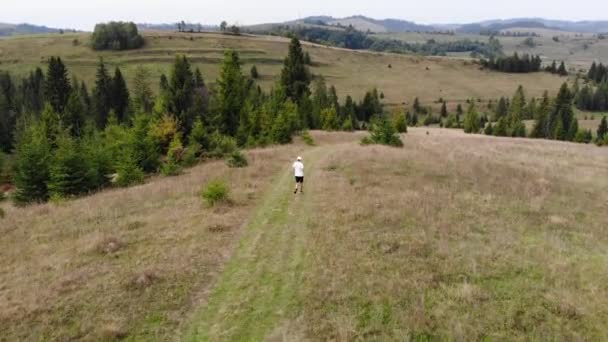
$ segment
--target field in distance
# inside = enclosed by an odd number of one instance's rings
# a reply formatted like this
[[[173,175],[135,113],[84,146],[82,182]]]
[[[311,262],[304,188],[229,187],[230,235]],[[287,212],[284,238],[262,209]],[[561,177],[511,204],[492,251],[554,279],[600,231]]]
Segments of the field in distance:
[[[608,336],[608,276],[606,272],[608,209],[607,151],[595,146],[543,140],[486,137],[444,129],[410,128],[402,149],[358,144],[365,132],[341,133],[312,132],[317,146],[296,144],[246,151],[251,166],[232,170],[220,161],[202,164],[177,177],[154,177],[143,185],[125,189],[112,189],[76,200],[16,208],[6,201],[0,204],[6,213],[0,225],[0,335],[9,340],[213,340],[378,340],[431,339],[478,340],[486,338],[501,340],[606,340]],[[211,208],[204,205],[198,191],[203,184],[221,176],[231,187],[232,204]],[[307,169],[305,193],[293,197],[290,165],[295,155],[303,155]]]
[[[328,84],[335,85],[342,99],[349,94],[359,100],[367,90],[375,87],[384,92],[388,104],[411,104],[414,97],[419,97],[424,105],[430,105],[440,97],[448,101],[451,107],[472,97],[486,100],[512,95],[519,84],[523,85],[530,96],[539,96],[546,90],[554,93],[566,79],[545,73],[523,74],[511,74],[483,71],[469,59],[412,56],[347,50],[303,43],[313,60],[312,73],[325,76]],[[71,71],[80,79],[92,86],[99,57],[112,66],[120,66],[128,82],[136,66],[143,65],[150,69],[155,88],[161,73],[167,74],[176,54],[186,54],[191,60],[193,65],[200,68],[207,83],[212,83],[216,80],[224,50],[230,48],[238,51],[244,64],[243,70],[247,73],[252,65],[256,65],[261,75],[260,84],[267,89],[272,86],[281,69],[283,59],[287,53],[288,40],[279,37],[259,36],[231,36],[212,33],[198,34],[193,33],[144,32],[146,46],[138,50],[115,52],[95,52],[88,47],[89,34],[78,34],[23,36],[0,39],[0,70],[7,70],[18,75],[24,75],[37,66],[42,66],[49,56],[61,56]]]

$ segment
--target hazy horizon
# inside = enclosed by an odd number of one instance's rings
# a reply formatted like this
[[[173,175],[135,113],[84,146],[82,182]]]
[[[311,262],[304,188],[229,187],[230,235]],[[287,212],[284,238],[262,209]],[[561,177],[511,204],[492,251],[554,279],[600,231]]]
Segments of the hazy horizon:
[[[118,0],[93,0],[89,1],[57,0],[50,3],[34,0],[4,0],[3,10],[0,14],[0,22],[17,24],[26,23],[61,28],[73,28],[81,30],[92,30],[95,24],[112,20],[133,21],[139,23],[173,23],[181,20],[208,25],[217,25],[223,20],[239,25],[249,25],[272,22],[281,22],[311,16],[324,15],[336,17],[346,17],[354,15],[362,15],[378,19],[391,18],[412,21],[422,24],[445,24],[477,22],[487,20],[517,18],[539,18],[574,21],[597,20],[608,20],[600,16],[608,10],[608,3],[591,0],[580,0],[574,7],[556,6],[553,1],[541,0],[534,2],[520,0],[515,0],[508,3],[489,4],[480,0],[461,0],[456,3],[451,1],[431,0],[414,4],[393,0],[381,0],[371,3],[367,1],[349,1],[341,0],[330,2],[319,0],[310,0],[305,3],[294,3],[277,0],[266,0],[255,3],[245,0],[234,0],[229,3],[217,0],[213,0],[203,4],[194,0],[177,0],[169,2],[158,0],[133,0],[126,2]]]

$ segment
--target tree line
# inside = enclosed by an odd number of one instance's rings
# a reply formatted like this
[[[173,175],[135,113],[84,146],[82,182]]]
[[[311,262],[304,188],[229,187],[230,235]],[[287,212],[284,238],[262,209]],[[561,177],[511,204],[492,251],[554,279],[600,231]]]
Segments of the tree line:
[[[320,44],[356,50],[369,50],[381,52],[406,53],[413,53],[425,55],[445,55],[451,52],[469,52],[488,57],[502,53],[502,47],[496,38],[492,37],[487,43],[466,39],[448,42],[438,42],[432,39],[424,43],[409,43],[394,39],[386,39],[374,37],[371,33],[366,33],[358,30],[351,26],[341,29],[330,29],[322,27],[278,25],[263,33],[274,35],[279,35],[289,37],[296,37],[300,39]]]
[[[511,99],[502,98],[498,101],[488,106],[493,115],[485,118],[475,106],[475,101],[471,101],[464,119],[464,130],[468,133],[478,133],[482,132],[488,135],[514,137],[526,137],[578,142],[583,143],[589,143],[593,141],[593,133],[589,130],[580,129],[573,108],[575,93],[565,82],[560,88],[556,96],[552,99],[546,91],[540,99],[533,98],[528,101],[522,86],[520,85]],[[606,132],[606,118],[604,117],[597,131],[595,141],[599,144],[608,144]],[[523,120],[534,120],[534,124],[530,132],[528,132]]]
[[[101,58],[98,64],[94,86],[90,92],[86,84],[69,75],[68,69],[60,57],[50,57],[46,71],[38,68],[24,79],[15,80],[6,72],[0,73],[0,148],[10,155],[14,170],[10,178],[16,187],[14,199],[18,204],[82,195],[113,184],[124,186],[142,182],[146,174],[159,172],[168,176],[180,173],[181,169],[203,159],[223,157],[243,147],[290,143],[295,132],[310,129],[343,130],[348,131],[368,127],[368,122],[382,112],[381,93],[373,89],[358,103],[348,95],[341,104],[335,87],[327,86],[322,76],[313,77],[305,62],[306,56],[298,40],[293,38],[280,75],[270,92],[263,91],[253,78],[244,75],[238,53],[229,49],[225,52],[218,79],[213,86],[207,85],[200,70],[193,67],[185,56],[177,56],[169,74],[159,76],[159,94],[153,94],[148,70],[142,67],[136,69],[132,82],[129,88],[119,67],[111,69]]]
[[[576,103],[578,109],[591,111],[608,111],[608,68],[601,63],[597,64],[593,62],[587,74],[587,82],[580,90],[577,95]]]
[[[91,37],[91,44],[94,50],[121,50],[136,49],[142,47],[144,44],[144,38],[139,34],[137,26],[132,22],[110,22],[97,24]]]

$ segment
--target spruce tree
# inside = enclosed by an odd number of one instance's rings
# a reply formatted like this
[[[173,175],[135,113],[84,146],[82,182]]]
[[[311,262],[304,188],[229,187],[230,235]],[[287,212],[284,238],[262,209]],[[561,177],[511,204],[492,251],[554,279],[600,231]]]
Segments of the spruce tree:
[[[176,116],[183,125],[190,121],[187,117],[189,113],[193,101],[193,97],[195,86],[195,82],[189,61],[185,56],[176,56],[169,79],[168,90],[168,97],[167,110],[172,114]]]
[[[92,101],[94,106],[95,120],[98,128],[103,129],[107,124],[109,112],[112,108],[112,80],[108,73],[102,58],[100,58],[96,75],[95,87],[93,90],[93,96]]]
[[[534,127],[531,133],[531,137],[536,138],[548,138],[550,134],[548,129],[549,123],[550,100],[547,92],[545,90],[542,100],[540,104],[536,109],[535,118],[534,116],[535,122]]]
[[[133,99],[134,111],[137,113],[150,113],[152,110],[153,94],[149,82],[149,70],[142,66],[138,66],[135,71],[135,74],[133,80]]]
[[[47,185],[50,177],[49,172],[49,167],[51,159],[51,150],[47,140],[45,129],[41,125],[36,123],[27,127],[21,136],[16,149],[16,159],[14,179],[16,188],[14,199],[17,204],[25,204],[35,202],[43,202],[47,200],[49,196],[48,187]]]
[[[309,95],[310,73],[305,63],[305,59],[300,42],[295,36],[291,41],[287,57],[285,58],[280,80],[281,85],[285,90],[287,96],[297,103],[299,102],[301,98]]]
[[[597,137],[598,141],[602,141],[608,133],[608,121],[606,116],[603,116],[603,117],[597,130]]]
[[[251,68],[250,73],[251,78],[254,79],[258,79],[259,77],[258,71],[256,66],[254,64]]]
[[[479,115],[475,107],[475,101],[470,101],[469,108],[466,115],[464,119],[464,133],[471,133],[475,134],[479,132],[480,128],[480,122]]]
[[[85,111],[84,102],[79,95],[79,91],[72,91],[62,117],[62,122],[63,126],[69,129],[72,136],[80,136],[84,129],[85,125]]]
[[[443,101],[440,113],[442,118],[446,118],[448,116],[447,105],[445,101]]]
[[[554,138],[561,140],[570,140],[573,138],[568,135],[574,115],[572,107],[572,96],[567,84],[565,82],[561,87],[556,98],[553,110],[550,116],[550,127],[552,132],[554,132]]]
[[[235,136],[237,132],[240,117],[240,113],[244,105],[245,87],[244,78],[242,74],[240,61],[237,52],[229,49],[225,54],[223,63],[221,67],[220,74],[217,85],[218,120],[217,120],[223,134]]]
[[[67,104],[71,91],[71,87],[67,69],[59,57],[51,57],[48,62],[47,74],[45,80],[45,95],[46,99],[52,106],[55,112],[61,113]]]
[[[111,91],[111,96],[112,108],[115,112],[119,122],[126,122],[126,116],[129,103],[129,92],[125,81],[119,68],[117,67],[115,70],[114,76],[112,80]]]
[[[557,68],[557,73],[561,76],[567,76],[568,74],[567,70],[565,66],[565,63],[562,61],[558,69]]]
[[[68,134],[64,132],[57,140],[57,147],[53,152],[50,164],[49,180],[48,187],[51,197],[63,198],[68,196],[77,195],[87,192],[90,184],[88,176],[89,169],[84,155],[80,149],[77,141]]]

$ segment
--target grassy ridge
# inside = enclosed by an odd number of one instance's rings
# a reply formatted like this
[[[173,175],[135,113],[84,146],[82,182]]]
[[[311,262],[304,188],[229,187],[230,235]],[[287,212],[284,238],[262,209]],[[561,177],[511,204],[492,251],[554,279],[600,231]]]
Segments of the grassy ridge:
[[[484,71],[470,61],[458,59],[434,58],[352,51],[305,44],[305,49],[311,54],[314,64],[311,72],[326,76],[329,84],[335,84],[342,98],[348,94],[360,99],[368,89],[377,87],[385,93],[387,102],[393,104],[410,103],[416,96],[429,105],[440,97],[449,101],[451,108],[469,98],[493,99],[512,94],[519,84],[523,84],[531,96],[540,96],[544,90],[555,91],[565,79],[543,73],[523,75],[514,75]],[[146,45],[143,49],[119,52],[96,52],[87,47],[89,34],[46,35],[15,37],[0,40],[0,69],[23,75],[36,66],[41,66],[49,56],[61,56],[74,74],[91,85],[94,81],[96,60],[101,56],[108,64],[121,66],[128,82],[137,64],[150,68],[153,84],[156,88],[161,73],[168,73],[175,54],[183,53],[192,59],[194,65],[200,68],[207,82],[214,82],[218,75],[220,58],[224,49],[230,48],[239,51],[247,73],[252,65],[256,64],[261,75],[260,84],[266,88],[271,87],[280,71],[282,62],[287,52],[288,40],[277,37],[255,36],[230,36],[218,34],[161,33],[145,32]]]

